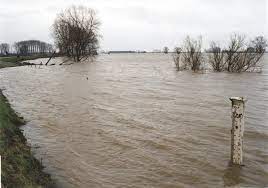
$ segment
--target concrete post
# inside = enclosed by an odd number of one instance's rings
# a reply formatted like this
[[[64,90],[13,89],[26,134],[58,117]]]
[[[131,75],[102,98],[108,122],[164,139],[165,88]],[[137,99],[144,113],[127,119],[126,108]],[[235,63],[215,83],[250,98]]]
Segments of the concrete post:
[[[232,120],[231,139],[231,163],[234,164],[238,165],[242,165],[243,159],[243,144],[244,124],[244,114],[245,104],[246,100],[242,97],[231,97],[230,99],[232,102]]]

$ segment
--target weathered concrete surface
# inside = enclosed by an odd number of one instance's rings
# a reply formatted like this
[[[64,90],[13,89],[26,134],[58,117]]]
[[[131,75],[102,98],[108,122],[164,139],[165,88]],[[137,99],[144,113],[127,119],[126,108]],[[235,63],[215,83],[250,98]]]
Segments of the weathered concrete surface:
[[[233,164],[242,165],[243,161],[243,144],[244,124],[244,114],[245,104],[246,100],[242,97],[231,97],[230,99],[232,102],[232,120],[231,139],[231,163]]]

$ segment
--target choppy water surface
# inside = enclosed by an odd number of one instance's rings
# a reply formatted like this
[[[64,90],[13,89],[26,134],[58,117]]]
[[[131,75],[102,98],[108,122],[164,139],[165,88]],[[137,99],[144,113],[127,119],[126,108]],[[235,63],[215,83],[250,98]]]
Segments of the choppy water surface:
[[[208,73],[204,74],[188,72],[176,72],[170,56],[161,54],[119,54],[115,55],[101,55],[94,63],[85,63],[65,66],[21,67],[0,69],[0,88],[6,88],[5,92],[15,109],[29,121],[27,125],[23,127],[25,134],[33,146],[37,146],[34,150],[38,158],[42,158],[47,171],[51,173],[58,183],[59,187],[166,187],[219,187],[230,186],[240,183],[241,186],[258,187],[268,186],[268,65],[268,56],[262,61],[265,65],[262,73],[244,73],[240,74],[218,73]],[[245,166],[241,169],[231,168],[227,166],[230,156],[230,131],[231,125],[230,112],[231,104],[229,100],[229,96],[245,96],[248,100],[246,108],[246,121],[244,146],[245,152],[244,160]],[[60,58],[53,61],[59,62]]]

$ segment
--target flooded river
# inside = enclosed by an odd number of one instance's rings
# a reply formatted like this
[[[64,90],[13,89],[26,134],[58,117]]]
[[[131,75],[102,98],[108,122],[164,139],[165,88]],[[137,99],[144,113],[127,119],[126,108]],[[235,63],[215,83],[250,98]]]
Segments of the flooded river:
[[[0,88],[5,88],[5,92],[13,107],[29,122],[22,128],[38,159],[42,159],[46,171],[52,174],[59,187],[70,188],[80,187],[84,188],[147,187],[167,188],[178,187],[228,187],[239,183],[241,187],[263,187],[268,186],[268,55],[262,60],[265,65],[262,73],[243,73],[239,74],[221,73],[193,73],[189,71],[176,72],[171,55],[157,54],[116,54],[112,55],[101,55],[94,62],[68,65],[64,66],[20,67],[0,69]],[[232,96],[245,96],[248,100],[246,104],[246,111],[244,145],[244,167],[240,169],[228,167],[230,156],[231,103],[228,98]],[[60,62],[61,58],[56,58],[53,62]]]

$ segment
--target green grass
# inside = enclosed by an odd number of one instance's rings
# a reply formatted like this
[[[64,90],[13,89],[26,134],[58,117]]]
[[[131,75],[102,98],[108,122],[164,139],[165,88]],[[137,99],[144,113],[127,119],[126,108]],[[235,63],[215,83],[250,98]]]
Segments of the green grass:
[[[0,154],[2,158],[2,188],[15,188],[19,187],[22,188],[49,187],[53,187],[53,183],[49,175],[43,172],[43,167],[41,163],[32,155],[31,148],[27,144],[26,138],[24,136],[22,132],[18,127],[26,122],[22,118],[18,116],[10,106],[7,100],[0,90]]]
[[[6,61],[4,60],[10,60],[8,59],[1,60],[4,58],[0,58],[0,69],[3,68],[10,67],[21,66],[21,64],[17,62],[13,62],[11,61],[12,62]]]
[[[44,58],[49,57],[49,56],[45,54],[41,54],[41,55],[23,56],[17,57],[17,56],[1,57],[0,58],[0,69],[3,68],[10,67],[21,66],[20,62],[30,60],[34,60],[40,58]]]

